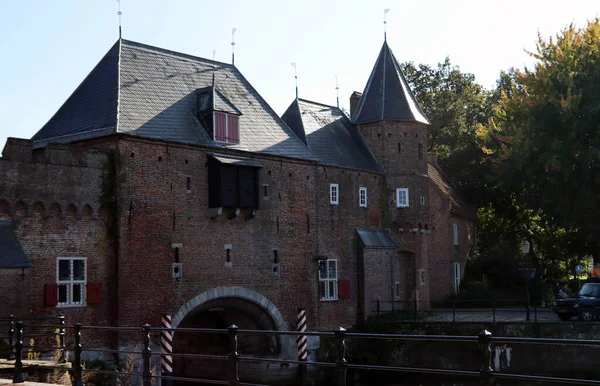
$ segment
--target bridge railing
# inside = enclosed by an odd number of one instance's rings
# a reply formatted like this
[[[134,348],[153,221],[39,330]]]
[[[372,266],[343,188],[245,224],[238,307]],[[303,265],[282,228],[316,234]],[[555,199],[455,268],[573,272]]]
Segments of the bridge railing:
[[[143,386],[151,386],[154,381],[165,380],[227,385],[262,385],[240,381],[239,370],[240,363],[269,363],[334,368],[336,375],[334,385],[347,386],[347,369],[385,371],[387,372],[459,377],[477,379],[481,385],[491,385],[494,380],[509,380],[562,383],[573,385],[600,385],[600,380],[565,378],[524,374],[502,373],[492,369],[492,346],[501,344],[522,345],[534,344],[574,346],[600,346],[600,341],[594,340],[498,337],[485,330],[474,336],[428,335],[354,333],[348,332],[342,327],[330,332],[311,332],[252,330],[239,329],[235,324],[226,329],[182,328],[169,328],[153,327],[147,324],[137,327],[119,327],[72,325],[57,324],[44,326],[60,329],[73,334],[73,361],[70,369],[74,386],[83,386],[82,377],[85,371],[113,375],[140,376]],[[468,343],[478,346],[480,362],[477,368],[463,370],[358,364],[348,361],[346,354],[346,340],[379,340],[459,343]],[[171,353],[175,357],[192,358],[223,361],[227,363],[227,371],[223,375],[225,379],[217,380],[153,374],[151,370],[151,356],[161,356],[160,352],[151,352],[151,334],[162,331],[199,334],[227,334],[229,342],[229,355],[219,355],[180,353]],[[239,352],[239,341],[240,337],[253,335],[280,336],[304,336],[326,337],[334,340],[336,354],[334,362],[292,360],[244,355]],[[83,368],[82,351],[91,351],[141,356],[141,371],[111,371],[99,369],[87,369]],[[141,344],[141,350],[126,351],[89,347],[83,345],[85,333],[90,330],[138,333],[138,340]],[[13,383],[23,383],[22,366],[24,328],[35,325],[26,326],[24,321],[19,320],[15,323],[16,333],[14,374]],[[65,370],[64,366],[55,365],[55,368]]]

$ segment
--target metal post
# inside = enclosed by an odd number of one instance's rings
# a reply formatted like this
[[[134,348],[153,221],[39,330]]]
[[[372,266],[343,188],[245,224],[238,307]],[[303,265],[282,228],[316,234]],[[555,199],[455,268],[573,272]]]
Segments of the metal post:
[[[61,312],[59,315],[59,324],[60,326],[58,335],[59,337],[60,355],[58,359],[57,363],[66,363],[65,352],[66,352],[65,341],[65,315]]]
[[[530,314],[531,310],[530,303],[529,282],[529,280],[527,280],[526,283],[526,302],[527,300],[526,307],[526,321],[531,321],[531,317]]]
[[[337,379],[337,386],[346,386],[346,374],[347,370],[346,366],[345,351],[346,348],[345,343],[346,329],[339,327],[335,332],[335,339],[338,350],[337,357],[336,365]]]
[[[377,315],[379,318],[380,314],[380,301],[378,298],[377,303]]]
[[[21,320],[16,323],[16,338],[15,351],[16,349],[15,357],[16,361],[15,362],[15,370],[13,379],[13,383],[24,383],[22,372],[23,365],[22,361],[23,341],[23,328],[24,324]]]
[[[74,351],[74,362],[72,367],[73,369],[73,386],[84,386],[82,380],[82,373],[83,369],[81,361],[82,346],[81,341],[81,324],[77,323],[74,327],[75,342]]]
[[[486,330],[484,330],[478,334],[478,344],[482,354],[481,359],[480,376],[480,380],[482,385],[491,385],[493,382],[493,371],[491,365],[491,345],[492,333]]]
[[[453,322],[457,321],[456,320],[456,298],[453,297]]]
[[[230,343],[229,366],[230,364],[229,385],[234,386],[239,384],[239,364],[238,341],[238,326],[232,324],[228,329]]]
[[[142,382],[143,386],[151,386],[151,379],[150,362],[151,358],[150,339],[150,325],[145,323],[142,327],[144,336],[143,337],[143,346],[142,357],[143,363],[142,378]]]
[[[8,361],[15,359],[14,350],[14,343],[13,339],[15,332],[15,328],[14,330],[15,324],[15,319],[14,315],[11,314],[9,317],[9,329],[8,333],[9,339],[9,353],[7,359]]]

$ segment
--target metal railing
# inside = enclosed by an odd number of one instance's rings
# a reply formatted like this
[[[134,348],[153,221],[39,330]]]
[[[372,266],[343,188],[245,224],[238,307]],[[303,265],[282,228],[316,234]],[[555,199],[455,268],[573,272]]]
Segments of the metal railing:
[[[452,318],[444,321],[449,321],[456,322],[458,317],[470,314],[485,314],[490,317],[480,321],[489,321],[496,322],[500,312],[516,312],[520,314],[516,321],[520,320],[529,322],[531,321],[536,322],[540,321],[540,314],[552,312],[547,308],[540,308],[535,304],[532,305],[520,299],[500,299],[478,300],[463,300],[451,299],[446,307],[432,306],[433,302],[427,301],[398,301],[378,300],[372,301],[374,308],[369,312],[378,316],[388,313],[394,313],[403,312],[407,316],[406,320],[419,321],[422,317],[422,312],[430,312],[439,315],[451,315]]]
[[[74,357],[71,369],[74,386],[83,386],[82,375],[87,371],[113,375],[140,376],[143,386],[151,386],[153,379],[227,385],[262,385],[253,383],[241,382],[239,375],[239,363],[270,363],[331,368],[335,369],[335,385],[340,386],[347,386],[347,370],[352,369],[428,375],[442,375],[478,379],[481,385],[491,385],[494,380],[514,380],[564,383],[574,385],[600,385],[600,380],[594,380],[507,373],[492,370],[492,346],[502,344],[520,345],[528,344],[594,346],[600,346],[600,341],[592,340],[553,339],[505,337],[494,337],[487,329],[475,336],[421,335],[350,333],[341,327],[331,332],[306,332],[239,329],[235,324],[226,329],[182,328],[165,328],[153,327],[147,324],[137,327],[120,327],[86,326],[79,324],[73,325],[44,325],[48,327],[62,329],[73,333],[74,340],[73,349]],[[455,343],[459,342],[477,345],[480,355],[479,368],[460,370],[437,368],[426,368],[361,364],[349,362],[346,356],[346,343],[348,339],[354,340],[365,339],[402,341],[406,342],[415,341]],[[172,353],[172,356],[223,361],[227,363],[227,370],[222,380],[193,378],[170,375],[154,375],[151,371],[151,357],[162,353],[153,353],[151,349],[151,334],[162,331],[168,331],[180,333],[213,334],[227,334],[229,343],[229,355],[218,355],[179,353]],[[335,344],[336,357],[334,362],[288,360],[275,358],[245,356],[239,353],[239,337],[252,335],[275,336],[297,336],[301,335],[332,338]],[[82,346],[82,332],[93,330],[139,333],[138,338],[142,345],[141,351],[112,350]],[[82,351],[105,352],[140,355],[142,359],[141,371],[112,371],[97,369],[84,369],[82,359]],[[36,327],[19,320],[15,324],[16,329],[14,383],[23,383],[23,370],[22,363],[24,331],[25,327]],[[53,368],[65,369],[58,365]]]

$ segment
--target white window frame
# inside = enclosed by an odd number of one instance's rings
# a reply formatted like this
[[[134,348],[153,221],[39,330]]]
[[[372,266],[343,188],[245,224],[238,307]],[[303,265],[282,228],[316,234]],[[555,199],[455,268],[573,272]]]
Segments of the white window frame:
[[[56,266],[56,281],[58,286],[57,295],[57,307],[80,307],[86,305],[87,296],[87,257],[57,257]],[[73,276],[73,261],[84,261],[84,280],[75,280]],[[67,280],[60,280],[59,275],[59,269],[60,261],[69,261],[69,274],[70,278]],[[81,302],[73,302],[73,289],[74,285],[81,285]],[[60,287],[66,284],[67,290],[67,302],[60,302],[59,296],[60,292]]]
[[[455,292],[456,293],[458,293],[460,288],[461,278],[461,264],[458,262],[454,262],[453,265],[453,284]]]
[[[366,187],[359,187],[359,207],[367,207],[368,204],[367,189]]]
[[[338,205],[339,203],[339,184],[335,184],[331,183],[330,186],[330,204],[333,205]],[[335,194],[334,192],[335,190]]]
[[[320,298],[321,301],[334,301],[338,300],[338,270],[337,259],[327,259],[322,262],[325,266],[325,271],[328,277],[324,278],[321,275],[321,265],[319,268],[319,286],[323,285],[323,294]],[[329,272],[330,264],[335,264],[335,277],[329,277]],[[330,284],[334,284],[331,287]]]
[[[235,144],[239,143],[239,116],[234,114],[230,114],[225,112],[219,111],[213,111],[212,116],[213,114],[213,140],[218,143]],[[225,136],[228,140],[229,139],[228,124],[229,120],[228,119],[229,116],[233,116],[237,117],[238,121],[238,142],[220,141],[216,140],[215,129],[215,113],[220,113],[225,115]]]
[[[459,245],[458,228],[458,224],[454,223],[453,226],[453,244],[454,246],[458,246]]]
[[[407,188],[397,188],[396,191],[396,200],[397,206],[398,208],[405,207],[409,207],[409,189]],[[406,194],[406,201],[401,203],[400,200],[400,193],[403,192]]]

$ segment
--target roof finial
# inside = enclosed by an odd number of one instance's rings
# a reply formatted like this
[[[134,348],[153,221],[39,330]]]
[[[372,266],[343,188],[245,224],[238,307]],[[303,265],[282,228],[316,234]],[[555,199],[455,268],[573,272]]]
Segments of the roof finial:
[[[298,99],[298,85],[297,70],[296,63],[294,62],[292,62],[291,65],[294,69],[295,70],[295,74],[296,92],[296,99]]]
[[[121,17],[122,14],[121,9],[121,4],[120,0],[116,0],[118,4],[118,12],[117,12],[119,19],[119,39],[123,38],[122,37]]]
[[[232,65],[234,65],[234,58],[235,60],[234,53],[234,48],[235,44],[234,39],[234,33],[236,32],[236,28],[233,28],[232,31],[232,43],[231,41],[232,49]]]
[[[384,9],[384,41],[388,40],[387,39],[386,32],[387,23],[386,18],[387,13],[389,13],[390,9]]]
[[[336,95],[337,107],[339,110],[339,92],[338,79],[337,75],[335,75],[336,83]]]

